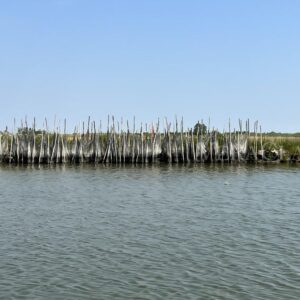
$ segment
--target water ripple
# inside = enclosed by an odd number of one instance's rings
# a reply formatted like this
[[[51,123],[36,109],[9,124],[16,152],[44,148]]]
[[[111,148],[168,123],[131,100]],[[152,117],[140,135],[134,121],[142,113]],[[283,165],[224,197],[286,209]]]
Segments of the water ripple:
[[[0,299],[300,299],[300,192],[299,188],[300,168],[273,166],[194,166],[114,167],[110,166],[94,167],[0,167]]]

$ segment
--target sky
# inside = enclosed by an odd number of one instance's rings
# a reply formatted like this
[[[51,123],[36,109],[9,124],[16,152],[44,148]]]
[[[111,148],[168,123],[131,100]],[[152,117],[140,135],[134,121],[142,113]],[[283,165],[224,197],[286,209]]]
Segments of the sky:
[[[105,123],[108,115],[114,115],[116,119],[129,119],[131,125],[134,115],[137,123],[150,123],[160,117],[173,121],[176,115],[184,118],[185,126],[192,126],[200,119],[220,130],[227,129],[229,117],[234,127],[238,125],[238,119],[250,119],[251,125],[258,119],[264,131],[300,132],[300,0],[253,0],[249,1],[231,0],[212,0],[208,1],[194,0],[119,0],[99,1],[88,0],[20,0],[0,1],[0,130],[8,125],[11,129],[16,118],[17,127],[25,117],[31,122],[35,116],[38,127],[42,127],[44,118],[51,124],[56,120],[67,119],[68,129],[91,116],[97,123],[100,119]]]

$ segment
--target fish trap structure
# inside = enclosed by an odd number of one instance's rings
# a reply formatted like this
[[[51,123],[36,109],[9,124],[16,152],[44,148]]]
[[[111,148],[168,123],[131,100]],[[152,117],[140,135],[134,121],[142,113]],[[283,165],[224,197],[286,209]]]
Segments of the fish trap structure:
[[[243,122],[239,120],[239,130],[231,130],[230,121],[228,130],[221,133],[214,129],[204,130],[203,122],[198,122],[194,129],[184,129],[183,119],[179,125],[177,120],[172,124],[165,120],[163,130],[160,131],[160,122],[153,123],[149,126],[141,124],[137,131],[134,120],[132,130],[130,130],[128,120],[125,127],[122,121],[117,123],[113,117],[108,119],[107,130],[102,132],[101,125],[96,130],[96,123],[88,118],[86,130],[84,125],[76,126],[73,133],[66,133],[66,119],[64,123],[64,129],[62,133],[58,125],[52,132],[48,128],[46,119],[42,130],[37,130],[35,120],[30,128],[25,120],[25,126],[21,121],[21,127],[11,132],[6,130],[0,133],[0,162],[10,164],[78,164],[83,163],[136,164],[171,163],[245,162],[266,161],[283,161],[284,149],[265,150],[261,130],[258,134],[258,122],[254,123],[253,131],[251,133],[248,119],[243,130]]]

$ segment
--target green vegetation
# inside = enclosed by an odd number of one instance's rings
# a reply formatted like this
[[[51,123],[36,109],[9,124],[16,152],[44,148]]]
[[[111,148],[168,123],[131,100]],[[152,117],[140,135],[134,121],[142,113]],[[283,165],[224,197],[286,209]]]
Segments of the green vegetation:
[[[207,126],[205,124],[198,122],[197,122],[194,127],[193,132],[194,135],[201,134],[206,134],[207,132]]]
[[[38,154],[42,157],[41,161],[62,161],[62,157],[71,161],[80,161],[85,157],[94,161],[127,162],[132,160],[141,162],[158,159],[162,161],[188,162],[192,161],[196,162],[203,161],[211,162],[236,160],[241,161],[300,161],[300,133],[278,133],[272,132],[264,133],[243,131],[221,132],[214,130],[209,130],[205,124],[198,122],[195,126],[187,131],[178,130],[176,124],[176,132],[170,131],[170,125],[163,132],[145,131],[141,128],[139,132],[132,132],[126,131],[116,132],[113,125],[109,132],[97,132],[96,129],[88,130],[84,134],[76,132],[65,134],[53,131],[37,130],[30,128],[19,128],[15,134],[5,131],[1,133],[0,154],[3,161],[18,161],[29,153],[28,161],[39,161]]]

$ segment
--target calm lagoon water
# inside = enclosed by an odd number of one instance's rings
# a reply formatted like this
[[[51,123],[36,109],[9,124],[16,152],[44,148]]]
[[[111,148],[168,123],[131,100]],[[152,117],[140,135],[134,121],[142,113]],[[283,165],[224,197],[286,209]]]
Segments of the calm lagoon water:
[[[166,166],[148,167],[79,167],[0,167],[0,299],[296,299],[300,299],[300,168],[280,165],[272,166]]]

